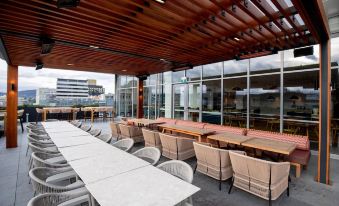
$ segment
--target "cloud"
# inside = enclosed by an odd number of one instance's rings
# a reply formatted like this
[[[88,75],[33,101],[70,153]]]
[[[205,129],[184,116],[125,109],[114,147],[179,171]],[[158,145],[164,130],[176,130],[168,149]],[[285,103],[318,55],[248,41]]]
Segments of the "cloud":
[[[83,79],[96,79],[98,85],[102,85],[105,89],[105,93],[115,93],[115,74],[107,74],[91,72],[86,72],[66,70],[44,68],[44,69],[36,71],[34,67],[19,67],[19,90],[27,90],[40,88],[44,87],[51,88],[56,88],[56,84],[57,78]],[[6,62],[0,59],[0,92],[6,92],[7,74],[7,66]]]

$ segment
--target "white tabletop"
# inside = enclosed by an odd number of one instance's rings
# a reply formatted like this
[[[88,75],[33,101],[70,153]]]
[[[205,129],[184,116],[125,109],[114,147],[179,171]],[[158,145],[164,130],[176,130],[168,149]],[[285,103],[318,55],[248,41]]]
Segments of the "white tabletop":
[[[118,175],[136,169],[150,165],[151,164],[141,159],[122,151],[118,151],[113,155],[110,154],[106,155],[102,154],[94,157],[87,158],[71,161],[69,163],[71,167],[72,167],[85,184],[88,184],[100,180]]]
[[[68,126],[72,125],[73,127],[73,125],[66,121],[56,121],[52,122],[41,122],[41,123],[45,129],[50,128],[55,128],[57,126]]]
[[[68,131],[58,132],[58,133],[56,132],[48,133],[52,140],[54,139],[52,138],[62,138],[60,137],[68,138],[82,136],[86,136],[90,135],[90,134],[80,129],[79,129],[75,131]]]
[[[59,148],[76,146],[80,145],[89,144],[100,143],[101,140],[93,136],[89,135],[87,136],[80,136],[68,138],[61,137],[53,138],[52,140],[57,147]]]
[[[101,206],[123,206],[127,205],[132,206],[143,205],[141,206],[150,205],[173,206],[200,190],[199,188],[152,166],[147,166],[138,169],[99,181],[85,185],[86,187]]]
[[[115,153],[111,150],[113,146],[108,144],[104,142],[100,142],[98,143],[81,145],[69,147],[59,148],[59,150],[64,157],[68,162],[75,160],[91,157],[94,157],[98,155],[107,154],[112,155]]]

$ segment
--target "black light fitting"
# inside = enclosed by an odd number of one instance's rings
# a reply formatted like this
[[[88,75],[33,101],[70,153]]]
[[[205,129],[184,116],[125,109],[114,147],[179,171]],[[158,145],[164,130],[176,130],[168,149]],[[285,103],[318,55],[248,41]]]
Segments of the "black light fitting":
[[[77,7],[80,3],[80,0],[57,0],[57,8],[73,8]]]
[[[41,70],[43,68],[44,64],[42,62],[38,61],[36,63],[36,70]]]
[[[41,41],[41,55],[46,55],[50,53],[51,53],[52,50],[55,44],[55,41],[53,39],[47,38],[42,38]]]

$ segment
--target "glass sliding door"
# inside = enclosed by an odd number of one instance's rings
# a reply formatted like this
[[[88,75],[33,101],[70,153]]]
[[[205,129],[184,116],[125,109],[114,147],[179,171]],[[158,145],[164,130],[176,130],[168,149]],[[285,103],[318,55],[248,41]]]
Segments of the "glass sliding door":
[[[200,83],[192,83],[188,84],[179,84],[173,85],[173,108],[174,113],[173,115],[175,119],[183,119],[187,120],[196,121],[196,122],[200,120],[200,110],[201,94],[201,90]]]

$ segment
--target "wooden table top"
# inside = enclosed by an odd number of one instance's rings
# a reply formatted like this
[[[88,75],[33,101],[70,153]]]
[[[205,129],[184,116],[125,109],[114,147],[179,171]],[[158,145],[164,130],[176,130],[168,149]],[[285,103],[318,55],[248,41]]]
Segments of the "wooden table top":
[[[242,146],[249,147],[266,151],[268,151],[282,154],[289,155],[295,150],[296,146],[296,144],[285,142],[274,140],[259,138],[253,138],[241,143]]]
[[[203,129],[201,129],[193,127],[179,125],[169,124],[161,124],[160,127],[175,131],[187,133],[198,135],[205,135],[212,134],[216,131],[215,130]]]
[[[253,138],[253,137],[246,136],[242,135],[236,134],[225,132],[226,133],[217,134],[208,136],[207,138],[210,139],[219,141],[232,144],[240,145],[240,144]]]

